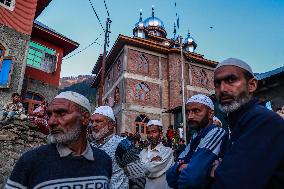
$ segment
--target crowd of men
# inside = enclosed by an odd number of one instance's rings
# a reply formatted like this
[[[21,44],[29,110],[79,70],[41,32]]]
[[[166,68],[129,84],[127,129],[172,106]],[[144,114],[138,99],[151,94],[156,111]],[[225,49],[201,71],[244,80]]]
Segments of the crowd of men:
[[[27,188],[104,188],[159,189],[173,188],[180,189],[189,188],[197,189],[202,188],[225,189],[276,189],[284,188],[284,120],[277,114],[260,104],[253,94],[257,87],[257,82],[249,65],[241,60],[230,58],[218,64],[214,72],[215,96],[220,108],[227,116],[230,132],[222,128],[222,122],[215,117],[214,104],[208,96],[201,94],[194,95],[186,101],[186,116],[188,124],[195,132],[186,146],[181,139],[181,147],[178,157],[174,158],[173,149],[162,144],[163,126],[159,120],[150,120],[147,125],[147,137],[149,144],[142,149],[137,148],[128,138],[120,136],[115,133],[117,124],[112,108],[108,106],[97,107],[95,111],[91,113],[91,107],[88,99],[77,93],[69,91],[60,93],[50,103],[47,108],[47,122],[49,129],[48,144],[24,153],[17,162],[4,189]]]

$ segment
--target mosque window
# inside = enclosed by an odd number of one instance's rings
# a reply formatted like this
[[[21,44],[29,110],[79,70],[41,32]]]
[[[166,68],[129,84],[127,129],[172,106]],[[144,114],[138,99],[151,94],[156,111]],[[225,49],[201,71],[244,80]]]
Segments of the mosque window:
[[[52,73],[56,70],[57,58],[56,51],[42,45],[35,42],[31,41],[29,45],[30,45],[28,52],[27,63],[29,66],[43,71],[48,73]]]
[[[138,116],[137,116],[135,120],[135,125],[134,134],[138,133],[143,134],[147,134],[147,123],[149,122],[149,118],[146,115],[142,114]]]
[[[139,100],[145,101],[150,99],[150,94],[149,96],[150,89],[144,82],[140,82],[142,83],[136,84],[135,89],[135,97],[138,101]]]
[[[148,73],[149,66],[148,61],[145,55],[143,53],[141,56],[140,54],[138,65],[138,70],[143,72]]]
[[[205,70],[204,69],[200,69],[198,76],[198,82],[203,86],[208,86],[208,80],[209,82],[208,76]]]
[[[16,0],[0,0],[0,6],[1,6],[11,11],[12,11],[16,8],[15,7]]]

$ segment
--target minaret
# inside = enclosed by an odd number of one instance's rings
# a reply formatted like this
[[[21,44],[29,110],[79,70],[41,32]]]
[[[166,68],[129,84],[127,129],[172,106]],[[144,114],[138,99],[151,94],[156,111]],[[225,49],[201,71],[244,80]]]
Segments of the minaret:
[[[183,46],[184,44],[184,50],[188,52],[194,52],[197,46],[196,42],[194,40],[190,35],[189,29],[188,32],[187,36],[184,41]]]
[[[140,9],[140,15],[139,22],[136,23],[134,29],[133,28],[133,33],[134,37],[136,37],[145,38],[144,23],[143,24],[142,13],[142,9]]]

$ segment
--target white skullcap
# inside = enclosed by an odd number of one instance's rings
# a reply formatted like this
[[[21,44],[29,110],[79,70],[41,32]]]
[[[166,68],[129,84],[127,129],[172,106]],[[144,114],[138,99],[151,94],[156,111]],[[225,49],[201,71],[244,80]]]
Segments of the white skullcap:
[[[152,125],[157,125],[155,126],[163,127],[161,122],[158,120],[150,120],[147,124],[148,127]]]
[[[222,122],[220,120],[220,119],[215,116],[213,117],[213,121],[215,121],[220,122],[220,123],[222,127]]]
[[[112,108],[108,106],[100,106],[96,108],[93,114],[98,114],[103,115],[113,120],[114,121],[116,121],[115,118]]]
[[[250,66],[245,62],[239,59],[233,58],[229,58],[227,59],[226,59],[218,64],[215,69],[216,71],[219,67],[226,66],[235,66],[243,69],[247,71],[253,76],[254,76],[254,74]]]
[[[207,106],[211,109],[214,110],[214,105],[212,101],[208,96],[202,94],[198,94],[193,96],[189,99],[188,100],[186,104],[194,102],[203,104]]]
[[[64,91],[66,92],[62,92],[55,97],[55,99],[58,98],[66,99],[75,103],[85,108],[89,111],[90,114],[91,112],[91,106],[89,100],[84,96],[78,93],[71,91]]]

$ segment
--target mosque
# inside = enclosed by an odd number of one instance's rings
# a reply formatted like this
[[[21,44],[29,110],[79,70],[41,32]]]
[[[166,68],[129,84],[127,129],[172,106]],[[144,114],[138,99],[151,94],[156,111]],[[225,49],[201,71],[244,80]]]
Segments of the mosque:
[[[182,109],[183,93],[185,99],[199,93],[210,95],[214,93],[213,78],[213,71],[218,62],[206,59],[202,55],[195,52],[197,45],[195,41],[188,32],[187,36],[181,43],[176,33],[176,29],[174,26],[174,34],[172,38],[167,38],[167,32],[162,20],[155,16],[154,8],[152,8],[152,15],[143,20],[141,11],[139,20],[134,27],[132,37],[119,35],[106,58],[105,71],[105,80],[103,94],[97,94],[97,97],[102,96],[103,105],[108,105],[112,107],[115,113],[118,125],[117,131],[120,133],[138,133],[144,138],[146,135],[146,124],[151,119],[157,119],[162,121],[165,133],[170,124],[177,128],[182,126]],[[91,72],[96,75],[92,83],[92,88],[99,88],[102,71],[102,56],[100,56]],[[184,80],[184,85],[181,84]]]

